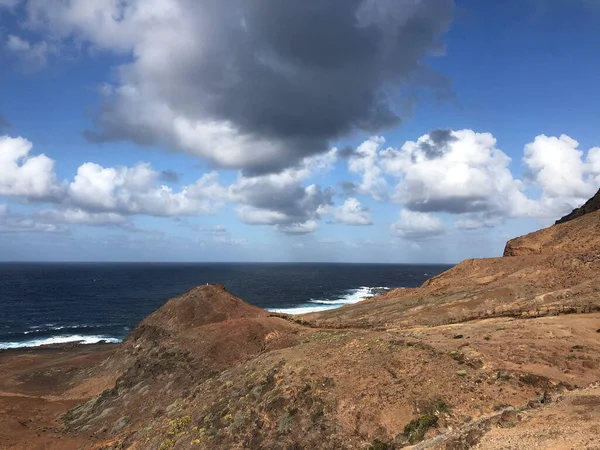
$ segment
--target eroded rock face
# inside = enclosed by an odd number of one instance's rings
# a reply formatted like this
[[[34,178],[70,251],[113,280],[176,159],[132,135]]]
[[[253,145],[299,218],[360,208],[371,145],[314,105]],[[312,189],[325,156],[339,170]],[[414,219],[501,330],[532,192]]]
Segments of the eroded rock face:
[[[584,215],[600,210],[600,190],[582,206],[573,210],[572,212],[564,216],[560,219],[555,222],[555,224],[559,224],[568,222]]]

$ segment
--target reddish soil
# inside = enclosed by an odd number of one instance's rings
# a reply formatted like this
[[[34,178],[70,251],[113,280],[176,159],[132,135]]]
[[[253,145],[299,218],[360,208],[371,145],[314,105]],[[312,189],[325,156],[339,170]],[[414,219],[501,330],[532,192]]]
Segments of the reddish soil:
[[[116,351],[117,345],[69,346],[20,350],[8,350],[0,351],[0,435],[0,449],[47,450],[64,450],[80,448],[88,443],[87,439],[65,434],[63,425],[59,419],[69,409],[86,398],[99,393],[106,388],[110,380],[94,385],[88,383],[88,388],[78,395],[68,392],[75,387],[74,381],[81,372],[96,365]]]

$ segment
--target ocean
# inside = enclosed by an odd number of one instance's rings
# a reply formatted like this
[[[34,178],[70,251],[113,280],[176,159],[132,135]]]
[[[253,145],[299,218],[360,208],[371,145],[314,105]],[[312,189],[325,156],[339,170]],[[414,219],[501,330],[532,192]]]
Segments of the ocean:
[[[358,302],[387,289],[403,287],[417,287],[427,279],[452,267],[447,265],[340,264],[318,263],[192,263],[71,263],[67,264],[29,263],[0,263],[0,349],[26,347],[69,342],[96,343],[100,341],[121,342],[135,325],[167,300],[196,286],[208,283],[224,284],[231,293],[254,305],[273,311],[295,314],[324,310]]]

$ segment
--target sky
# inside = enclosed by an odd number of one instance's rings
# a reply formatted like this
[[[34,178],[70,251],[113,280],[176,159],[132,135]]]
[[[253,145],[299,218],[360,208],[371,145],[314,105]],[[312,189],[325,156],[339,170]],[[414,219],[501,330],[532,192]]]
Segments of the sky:
[[[500,256],[506,240],[549,225],[591,197],[600,187],[600,85],[600,2],[593,0],[511,0],[496,2],[473,0],[303,0],[0,0],[0,261],[213,261],[454,263],[467,258]]]

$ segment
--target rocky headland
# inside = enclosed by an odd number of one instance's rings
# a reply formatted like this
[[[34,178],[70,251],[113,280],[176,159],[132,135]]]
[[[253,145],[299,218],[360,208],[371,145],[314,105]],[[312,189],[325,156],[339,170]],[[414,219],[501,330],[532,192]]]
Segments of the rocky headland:
[[[0,417],[6,426],[0,431],[0,449],[346,449],[387,450],[403,448],[426,449],[600,449],[600,194],[552,227],[509,241],[502,258],[466,260],[415,289],[397,289],[365,301],[333,310],[299,316],[273,314],[247,304],[220,285],[201,286],[171,300],[140,323],[120,346],[89,346],[0,352]]]

